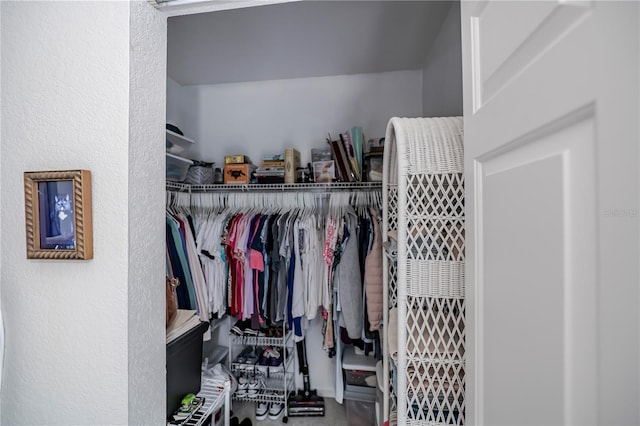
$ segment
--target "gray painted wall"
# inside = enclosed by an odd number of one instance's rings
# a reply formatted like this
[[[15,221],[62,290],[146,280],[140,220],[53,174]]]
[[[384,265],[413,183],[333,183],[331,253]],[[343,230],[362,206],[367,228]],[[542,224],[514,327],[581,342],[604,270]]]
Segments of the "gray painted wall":
[[[437,116],[461,116],[463,111],[462,63],[461,38],[460,3],[456,1],[451,6],[437,37],[427,55],[423,69],[423,113],[424,117]]]

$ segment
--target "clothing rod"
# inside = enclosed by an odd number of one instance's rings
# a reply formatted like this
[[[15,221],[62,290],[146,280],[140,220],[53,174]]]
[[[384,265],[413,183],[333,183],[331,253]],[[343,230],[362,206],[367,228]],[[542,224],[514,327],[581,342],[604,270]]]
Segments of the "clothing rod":
[[[166,189],[171,191],[186,192],[244,192],[261,191],[284,192],[307,191],[326,193],[345,191],[380,191],[382,188],[382,182],[347,182],[325,183],[306,183],[284,184],[232,184],[230,185],[220,184],[192,185],[183,183],[167,181],[166,185]]]

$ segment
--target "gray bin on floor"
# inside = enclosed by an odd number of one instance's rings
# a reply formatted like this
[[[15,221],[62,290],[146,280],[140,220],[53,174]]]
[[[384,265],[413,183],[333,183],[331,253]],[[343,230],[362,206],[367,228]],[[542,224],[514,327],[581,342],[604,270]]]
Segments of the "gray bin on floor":
[[[375,402],[376,400],[375,389],[374,393],[353,391],[345,390],[344,395],[344,404],[345,404],[347,420],[350,426],[376,426]]]

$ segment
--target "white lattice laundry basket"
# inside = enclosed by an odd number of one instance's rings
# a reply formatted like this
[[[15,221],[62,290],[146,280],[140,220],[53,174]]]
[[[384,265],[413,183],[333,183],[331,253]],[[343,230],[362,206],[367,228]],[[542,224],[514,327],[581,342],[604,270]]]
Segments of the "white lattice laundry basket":
[[[386,360],[384,376],[389,385],[384,410],[385,418],[392,418],[402,425],[464,424],[465,412],[464,389],[465,365],[464,195],[462,117],[441,118],[392,118],[388,124],[385,145],[384,183],[383,187],[384,213],[383,217],[385,248],[385,287],[388,297],[385,313],[392,309],[397,318],[396,330],[386,317],[384,332]],[[389,374],[395,370],[395,379]]]

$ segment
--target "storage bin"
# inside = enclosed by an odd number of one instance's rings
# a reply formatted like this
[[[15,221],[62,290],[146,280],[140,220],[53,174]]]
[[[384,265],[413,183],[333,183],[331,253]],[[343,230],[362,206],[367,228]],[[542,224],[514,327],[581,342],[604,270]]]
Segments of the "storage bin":
[[[186,176],[190,166],[194,163],[192,161],[170,153],[166,153],[166,179],[170,181],[183,182]]]
[[[186,175],[185,179],[185,183],[199,185],[214,184],[214,174],[213,163],[203,164],[199,162],[194,162],[194,165],[190,166]]]
[[[188,138],[186,138],[178,128],[167,123],[166,138],[166,151],[171,154],[182,154],[194,145],[194,141]]]
[[[383,413],[384,395],[383,382],[384,384],[383,375],[383,361],[378,361],[376,365],[376,376],[377,380],[376,399],[375,405],[376,413],[376,426],[381,426],[383,422]]]
[[[346,347],[343,354],[342,365],[344,373],[346,385],[371,388],[374,395],[377,384],[376,375],[376,365],[377,361],[375,358],[363,355],[356,354],[353,347]]]
[[[376,424],[375,405],[375,401],[361,401],[353,399],[345,399],[346,413],[347,421],[350,426],[373,426]]]
[[[201,384],[201,375],[203,344],[203,333],[209,328],[209,323],[202,322],[166,345],[166,372],[167,418],[180,406],[180,402],[186,394],[191,393],[197,394],[200,390]]]

